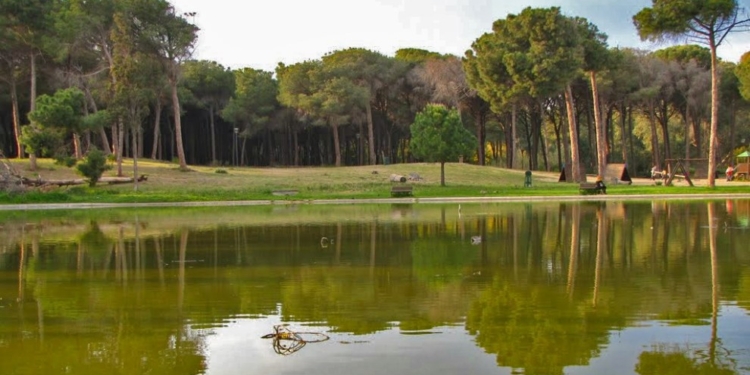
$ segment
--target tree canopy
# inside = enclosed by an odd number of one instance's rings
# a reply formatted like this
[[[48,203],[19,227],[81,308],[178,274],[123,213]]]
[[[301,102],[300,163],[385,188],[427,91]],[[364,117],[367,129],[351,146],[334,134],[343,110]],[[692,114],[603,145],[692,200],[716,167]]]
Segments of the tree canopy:
[[[431,162],[439,162],[441,166],[441,185],[445,186],[444,163],[451,161],[456,161],[461,157],[465,157],[471,153],[476,142],[476,138],[464,128],[457,110],[448,108],[442,105],[431,104],[426,106],[424,110],[418,113],[410,129],[412,136],[410,144],[412,154],[416,157]]]

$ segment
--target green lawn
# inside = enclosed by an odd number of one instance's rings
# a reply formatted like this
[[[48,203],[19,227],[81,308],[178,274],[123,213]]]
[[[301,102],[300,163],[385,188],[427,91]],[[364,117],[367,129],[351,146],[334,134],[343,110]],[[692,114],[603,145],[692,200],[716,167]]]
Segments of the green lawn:
[[[444,197],[579,196],[578,184],[557,182],[558,172],[534,172],[532,187],[524,188],[524,172],[495,167],[453,163],[446,164],[445,171],[446,186],[440,186],[440,164],[426,163],[347,167],[268,168],[192,167],[190,172],[180,172],[175,164],[139,160],[139,174],[148,174],[148,181],[139,184],[136,192],[134,184],[109,185],[101,184],[93,188],[82,186],[37,189],[21,193],[0,193],[0,203],[9,204],[32,203],[109,203],[274,200],[365,199],[390,198],[391,174],[407,176],[418,174],[420,179],[405,182],[414,186],[414,198]],[[674,186],[657,186],[649,179],[635,179],[632,185],[608,185],[608,195],[718,194],[750,193],[750,183],[717,180],[717,188],[709,189],[704,181],[696,181],[696,187],[690,187],[684,182],[679,182]],[[72,169],[56,165],[50,160],[42,159],[38,171],[28,171],[28,160],[11,160],[14,169],[27,177],[54,180],[79,178]],[[271,193],[278,190],[295,190],[299,193],[292,196],[276,196]],[[129,160],[123,167],[123,175],[132,176],[132,164]],[[116,176],[114,169],[105,176]]]

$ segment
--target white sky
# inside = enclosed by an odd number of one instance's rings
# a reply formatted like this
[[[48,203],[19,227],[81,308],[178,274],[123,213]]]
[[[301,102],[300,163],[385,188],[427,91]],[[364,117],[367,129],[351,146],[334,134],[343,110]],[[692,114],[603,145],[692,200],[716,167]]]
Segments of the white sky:
[[[461,56],[480,35],[491,30],[493,21],[504,18],[510,13],[517,14],[526,6],[539,7],[559,6],[567,16],[584,16],[609,36],[609,46],[655,49],[666,46],[640,42],[632,22],[632,16],[644,7],[652,5],[650,0],[400,0],[170,0],[179,12],[197,12],[194,21],[201,29],[195,58],[215,61],[234,69],[246,67],[273,71],[279,62],[291,64],[310,59],[317,59],[329,52],[350,47],[367,48],[391,56],[400,48],[420,48],[441,53],[450,53]],[[750,33],[734,34],[719,49],[720,58],[737,63],[743,53],[750,50]],[[750,0],[738,0],[743,7],[750,9]]]

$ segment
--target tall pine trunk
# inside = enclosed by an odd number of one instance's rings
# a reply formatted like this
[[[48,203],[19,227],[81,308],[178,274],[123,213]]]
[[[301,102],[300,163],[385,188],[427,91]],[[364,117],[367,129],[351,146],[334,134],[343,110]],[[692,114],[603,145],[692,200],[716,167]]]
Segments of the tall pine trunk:
[[[708,186],[712,188],[715,187],[715,173],[717,166],[717,161],[718,141],[717,134],[718,122],[719,100],[719,88],[720,78],[718,72],[716,50],[717,47],[714,39],[712,37],[710,41],[711,61],[711,74],[712,78],[711,99],[711,119],[709,139],[708,181]]]
[[[511,148],[508,152],[508,157],[511,159],[509,165],[511,169],[518,169],[519,157],[518,159],[517,128],[517,104],[513,102],[512,106],[511,117],[511,139],[510,144]]]
[[[605,173],[607,160],[606,161],[607,151],[607,145],[606,134],[603,121],[602,120],[596,75],[595,71],[590,71],[590,77],[593,99],[595,127],[597,143],[597,163],[598,165],[597,174],[603,177]]]
[[[377,163],[376,155],[375,150],[374,127],[372,115],[372,110],[371,103],[368,101],[366,104],[366,113],[368,128],[369,152],[370,161],[370,165],[376,165]]]
[[[340,165],[341,167],[341,152],[339,134],[338,128],[338,124],[334,122],[332,124],[333,136],[334,146],[335,162],[335,166],[339,167]],[[374,151],[374,148],[370,148],[373,149]]]
[[[36,61],[35,51],[32,51],[30,57],[30,111],[34,111],[36,108],[37,86]]]
[[[570,171],[566,170],[566,175],[570,172],[572,177],[572,180],[576,182],[580,182],[584,180],[585,176],[580,170],[580,157],[578,137],[578,130],[576,120],[574,99],[571,86],[567,85],[565,89],[565,97],[568,121],[570,138],[571,160]]]
[[[217,159],[216,152],[216,144],[215,121],[214,106],[213,104],[209,106],[209,113],[210,121],[209,128],[210,126],[211,145],[212,165],[218,165]]]
[[[117,151],[116,155],[117,161],[117,177],[123,177],[122,165],[124,149],[125,133],[125,126],[122,119],[119,119],[117,125]]]
[[[160,131],[160,127],[162,107],[161,98],[157,96],[155,108],[155,114],[154,127],[152,148],[151,157],[152,161],[157,159],[157,153],[159,146]]]
[[[180,170],[184,171],[188,170],[183,144],[182,133],[180,106],[177,88],[177,77],[173,75],[170,79],[171,92],[175,129],[175,145],[179,162]]]
[[[651,139],[652,157],[654,165],[661,168],[665,168],[661,163],[660,156],[656,121],[654,111],[654,105],[651,99],[648,106],[648,116],[650,125]]]
[[[138,154],[139,156],[138,148],[139,132],[140,127],[139,125],[132,129],[132,146],[134,150],[133,155],[133,173],[134,191],[138,191],[139,186],[138,177]]]
[[[20,117],[17,93],[17,88],[15,78],[11,76],[10,81],[10,89],[12,110],[13,128],[16,146],[17,154],[17,158],[22,159],[24,156],[24,147],[21,141],[21,136]],[[31,169],[34,170],[35,166]]]

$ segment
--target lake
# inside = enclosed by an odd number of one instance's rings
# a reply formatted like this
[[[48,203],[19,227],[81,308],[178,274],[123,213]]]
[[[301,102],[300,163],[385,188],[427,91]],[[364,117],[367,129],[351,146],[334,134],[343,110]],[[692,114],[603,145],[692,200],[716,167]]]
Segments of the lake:
[[[363,205],[275,205],[271,206],[2,212],[0,223],[0,374],[617,374],[750,374],[750,200],[682,201]]]

